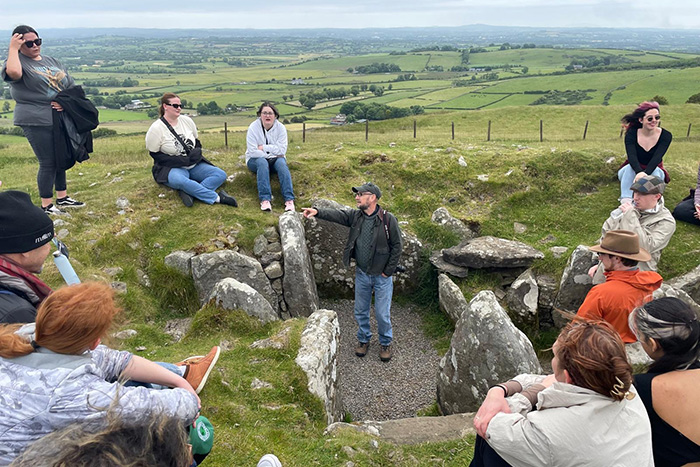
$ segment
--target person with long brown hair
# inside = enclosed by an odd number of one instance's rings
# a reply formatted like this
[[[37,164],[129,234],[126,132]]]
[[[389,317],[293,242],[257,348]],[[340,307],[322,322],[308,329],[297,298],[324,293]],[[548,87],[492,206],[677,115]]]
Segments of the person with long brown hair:
[[[635,375],[635,385],[648,413],[651,422],[654,462],[659,467],[678,467],[686,465],[700,466],[700,406],[696,403],[700,392],[700,324],[696,313],[688,304],[677,298],[665,297],[654,300],[635,309],[629,316],[629,326],[636,335],[646,353],[654,360],[649,367],[647,373]]]
[[[621,338],[611,325],[603,321],[574,320],[563,329],[553,347],[552,376],[520,375],[505,383],[495,385],[489,389],[487,396],[474,418],[474,426],[478,434],[472,467],[491,466],[556,466],[560,467],[585,465],[598,466],[609,465],[634,467],[653,466],[651,450],[651,428],[644,406],[632,387],[632,370]]]
[[[621,183],[621,190],[620,201],[621,205],[632,203],[632,192],[629,187],[643,175],[655,176],[666,183],[670,182],[670,177],[664,168],[662,160],[672,141],[672,134],[660,126],[661,115],[658,102],[653,101],[644,101],[631,113],[623,116],[621,120],[626,129],[625,138],[626,160],[618,171],[618,177]]]
[[[88,282],[62,288],[49,295],[38,308],[36,322],[25,325],[7,325],[0,327],[0,435],[3,447],[0,451],[0,464],[7,464],[34,441],[73,422],[104,418],[110,406],[126,419],[136,419],[154,412],[161,412],[186,424],[194,420],[201,405],[195,390],[185,378],[154,363],[125,351],[118,351],[99,344],[109,331],[115,316],[120,311],[114,301],[114,291],[106,284]],[[143,387],[125,387],[122,383],[129,380],[166,386],[174,389],[158,390]]]

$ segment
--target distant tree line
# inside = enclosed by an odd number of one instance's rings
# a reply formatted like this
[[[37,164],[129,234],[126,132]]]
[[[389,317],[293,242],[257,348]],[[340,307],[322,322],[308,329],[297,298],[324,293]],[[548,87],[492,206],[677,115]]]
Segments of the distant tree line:
[[[379,63],[375,62],[370,65],[361,65],[353,68],[351,67],[346,70],[351,73],[354,72],[365,74],[388,73],[401,72],[401,68],[395,64],[383,63]]]
[[[385,104],[374,103],[366,104],[356,101],[347,102],[341,106],[339,112],[346,115],[349,122],[351,122],[362,119],[373,120],[383,120],[395,118],[400,118],[424,113],[424,107],[417,105],[406,108],[389,106]]]

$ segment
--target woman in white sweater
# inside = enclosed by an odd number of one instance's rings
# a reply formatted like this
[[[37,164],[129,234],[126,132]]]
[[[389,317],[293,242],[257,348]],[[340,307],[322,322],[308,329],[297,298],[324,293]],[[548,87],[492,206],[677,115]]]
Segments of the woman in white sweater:
[[[257,175],[257,186],[260,203],[262,211],[271,211],[271,196],[270,173],[276,172],[279,178],[282,195],[284,199],[285,211],[295,211],[293,185],[286,159],[286,155],[288,143],[286,127],[278,121],[279,113],[275,106],[269,102],[263,102],[257,112],[258,118],[250,124],[247,133],[247,150],[245,155],[247,168]]]
[[[473,420],[478,435],[471,467],[491,466],[606,466],[653,467],[650,423],[643,404],[632,385],[632,369],[627,359],[623,343],[619,335],[608,323],[601,321],[575,321],[563,329],[553,347],[554,358],[552,362],[553,376],[520,375],[510,381],[492,386]]]

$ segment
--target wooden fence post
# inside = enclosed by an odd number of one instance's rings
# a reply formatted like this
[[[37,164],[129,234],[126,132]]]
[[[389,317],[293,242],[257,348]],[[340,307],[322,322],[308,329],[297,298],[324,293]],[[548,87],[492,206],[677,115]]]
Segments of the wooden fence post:
[[[540,120],[540,142],[544,141],[543,140],[543,120]]]
[[[367,120],[366,118],[365,133],[365,140],[367,143],[368,139],[369,123],[369,122],[368,118]]]
[[[452,122],[451,127],[452,136],[452,140],[456,139],[455,138],[455,129],[454,122]]]
[[[587,131],[589,123],[589,122],[587,119],[585,126],[583,134],[583,140],[585,140],[586,139]]]
[[[414,118],[413,125],[413,136],[414,140],[416,138],[417,124],[416,120]]]
[[[224,129],[225,143],[225,147],[228,148],[228,135],[227,122],[224,122]]]
[[[691,130],[692,123],[689,123],[686,137],[689,138]]]
[[[306,127],[305,122],[302,122],[303,127],[302,130],[302,142],[305,143],[306,137]]]
[[[491,120],[489,120],[488,123],[487,137],[487,141],[490,141],[491,133]]]

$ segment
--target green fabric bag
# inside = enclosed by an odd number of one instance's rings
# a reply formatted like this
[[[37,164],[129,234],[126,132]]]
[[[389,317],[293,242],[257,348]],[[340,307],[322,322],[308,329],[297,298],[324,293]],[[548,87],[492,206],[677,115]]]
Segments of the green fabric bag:
[[[192,453],[195,455],[207,455],[211,450],[213,446],[214,434],[214,429],[210,421],[205,417],[200,415],[195,421],[194,427],[190,427],[190,443],[192,446]]]

